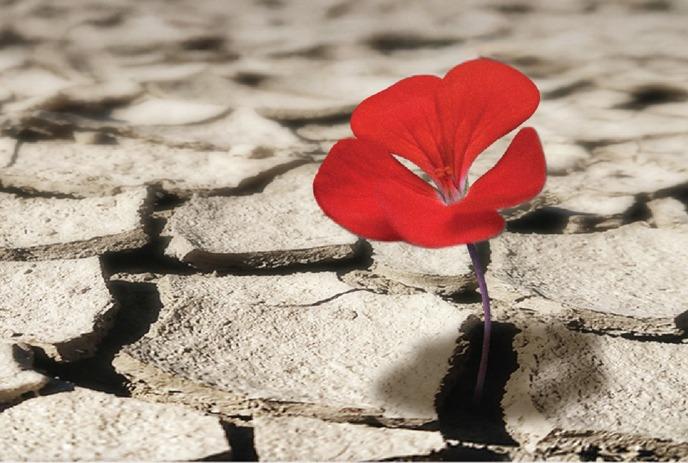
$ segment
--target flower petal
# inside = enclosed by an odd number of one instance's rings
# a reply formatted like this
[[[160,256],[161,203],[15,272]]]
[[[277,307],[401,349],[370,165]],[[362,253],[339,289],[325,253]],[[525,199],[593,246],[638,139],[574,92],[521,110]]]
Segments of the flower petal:
[[[440,150],[441,128],[435,105],[435,96],[442,80],[436,76],[422,75],[403,79],[390,87],[366,99],[357,106],[351,117],[351,128],[357,138],[374,141],[382,145],[390,152],[410,160],[430,175],[434,174],[435,169],[441,168],[444,164]]]
[[[380,204],[390,224],[402,240],[418,246],[436,248],[482,241],[497,235],[504,227],[505,221],[495,210],[483,209],[481,205],[462,201],[448,206],[443,203],[435,191],[430,195],[400,187],[392,181],[381,180],[376,187],[380,195]]]
[[[539,138],[535,129],[528,127],[519,131],[497,164],[477,180],[469,189],[467,195],[463,201],[472,204],[476,204],[483,208],[498,209],[514,206],[535,197],[543,188],[546,178],[546,163],[542,147]]]
[[[442,132],[446,138],[442,142],[454,155],[453,171],[455,178],[462,182],[473,161],[484,149],[528,119],[538,106],[540,97],[537,88],[529,78],[514,68],[490,59],[482,58],[460,64],[448,72],[442,81],[437,93],[438,117],[442,124]]]
[[[447,175],[451,174],[456,180],[456,186],[460,186],[474,159],[486,148],[530,117],[539,104],[539,91],[530,79],[514,68],[491,59],[481,58],[460,64],[449,71],[443,79],[425,75],[407,78],[366,99],[354,110],[351,120],[352,131],[357,138],[378,142],[390,152],[401,156],[416,164],[432,177],[439,186],[447,187]]]
[[[355,139],[345,139],[336,143],[328,154],[315,177],[313,185],[314,197],[327,216],[343,227],[356,234],[372,240],[391,241],[401,239],[389,223],[385,213],[380,207],[379,196],[376,186],[382,179],[393,185],[401,192],[427,196],[432,196],[435,190],[396,160],[384,147],[372,142]]]

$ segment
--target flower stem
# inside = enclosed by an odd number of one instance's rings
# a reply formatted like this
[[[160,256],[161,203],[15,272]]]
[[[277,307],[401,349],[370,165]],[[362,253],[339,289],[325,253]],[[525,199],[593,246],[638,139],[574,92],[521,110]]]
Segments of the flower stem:
[[[484,270],[481,264],[478,250],[476,245],[472,243],[467,245],[468,251],[471,258],[474,270],[476,275],[481,296],[482,304],[484,315],[484,333],[482,343],[481,357],[474,392],[474,400],[477,404],[481,401],[487,370],[490,344],[491,324],[490,302],[484,274]]]

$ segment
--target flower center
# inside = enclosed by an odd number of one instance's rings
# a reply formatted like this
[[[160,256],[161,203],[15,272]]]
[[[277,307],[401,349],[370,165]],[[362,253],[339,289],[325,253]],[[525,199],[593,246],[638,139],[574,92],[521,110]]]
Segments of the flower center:
[[[451,177],[452,173],[452,169],[448,166],[442,166],[444,167],[436,168],[434,170],[434,174],[438,177],[436,178],[442,179],[442,180],[446,178]]]
[[[458,185],[453,176],[453,169],[447,165],[439,168],[434,169],[436,188],[441,200],[447,205],[453,204],[461,200],[464,196],[467,188],[459,182]]]

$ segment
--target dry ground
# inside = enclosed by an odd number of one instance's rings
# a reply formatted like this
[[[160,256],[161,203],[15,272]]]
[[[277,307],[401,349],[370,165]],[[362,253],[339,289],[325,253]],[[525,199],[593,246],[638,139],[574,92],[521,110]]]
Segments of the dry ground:
[[[431,0],[94,1],[0,0],[0,403],[0,460],[138,459],[380,460],[385,459],[688,459],[688,304],[688,157],[688,2],[681,0],[447,1]],[[540,198],[507,212],[508,230],[482,247],[497,322],[485,402],[479,411],[470,403],[481,335],[479,296],[465,249],[425,250],[359,240],[322,217],[309,188],[319,162],[335,140],[349,135],[349,113],[361,99],[410,74],[443,73],[457,63],[481,55],[507,61],[535,79],[544,99],[529,124],[539,129],[548,161],[549,180]],[[473,179],[498,159],[511,136],[485,152],[469,175]]]

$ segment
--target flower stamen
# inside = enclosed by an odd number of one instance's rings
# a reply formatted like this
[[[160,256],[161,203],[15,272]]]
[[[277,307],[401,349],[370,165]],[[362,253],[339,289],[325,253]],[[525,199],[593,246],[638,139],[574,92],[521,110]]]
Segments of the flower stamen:
[[[446,205],[450,205],[459,201],[464,197],[466,188],[457,187],[453,174],[453,169],[449,166],[442,166],[444,167],[435,168],[433,172],[438,193],[442,202]]]
[[[452,176],[452,169],[448,166],[442,166],[444,167],[435,168],[434,171],[435,176],[439,179],[444,179]]]

